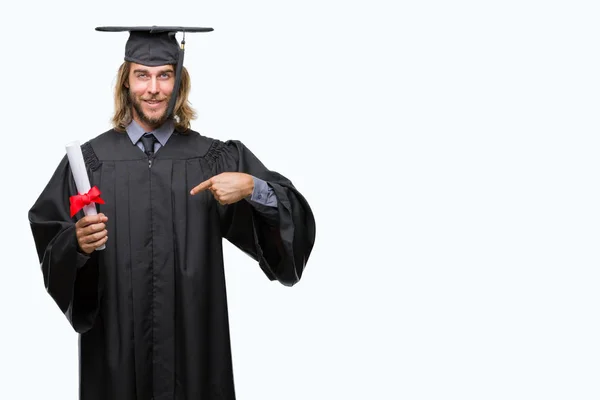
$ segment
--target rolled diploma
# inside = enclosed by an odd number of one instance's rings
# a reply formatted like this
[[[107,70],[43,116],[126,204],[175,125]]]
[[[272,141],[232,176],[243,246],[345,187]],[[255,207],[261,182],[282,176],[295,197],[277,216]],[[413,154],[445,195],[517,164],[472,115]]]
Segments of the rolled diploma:
[[[88,192],[91,188],[79,142],[78,141],[74,141],[67,144],[66,147],[67,154],[73,177],[77,188],[78,194],[83,194]],[[83,207],[84,215],[97,215],[95,203],[91,203]],[[101,250],[105,249],[105,245],[102,245],[96,249]]]

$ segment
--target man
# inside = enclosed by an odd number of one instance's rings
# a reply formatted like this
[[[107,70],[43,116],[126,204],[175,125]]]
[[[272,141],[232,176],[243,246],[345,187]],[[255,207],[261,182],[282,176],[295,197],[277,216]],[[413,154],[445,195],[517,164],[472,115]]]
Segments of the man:
[[[114,128],[83,144],[82,149],[91,186],[99,188],[98,215],[70,214],[70,197],[77,194],[67,156],[63,160],[28,214],[47,290],[80,335],[80,400],[235,399],[222,252],[222,237],[227,239],[256,260],[268,278],[289,286],[299,281],[314,244],[315,221],[307,201],[284,176],[267,169],[240,141],[221,141],[203,136],[189,128],[194,113],[188,102],[190,79],[183,63],[183,51],[175,37],[176,32],[199,32],[213,30],[208,28],[145,27],[134,28],[104,27],[97,30],[130,32],[115,91]]]

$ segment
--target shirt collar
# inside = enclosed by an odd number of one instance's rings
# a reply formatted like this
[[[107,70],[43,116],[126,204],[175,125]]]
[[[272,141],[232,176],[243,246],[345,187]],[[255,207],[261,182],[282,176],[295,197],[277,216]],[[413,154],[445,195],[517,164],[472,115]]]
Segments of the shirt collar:
[[[145,133],[152,133],[156,138],[162,146],[164,146],[174,131],[174,127],[175,125],[173,120],[169,119],[162,125],[156,129],[150,132],[145,132],[143,128],[134,120],[126,127],[126,131],[132,143],[135,145]]]

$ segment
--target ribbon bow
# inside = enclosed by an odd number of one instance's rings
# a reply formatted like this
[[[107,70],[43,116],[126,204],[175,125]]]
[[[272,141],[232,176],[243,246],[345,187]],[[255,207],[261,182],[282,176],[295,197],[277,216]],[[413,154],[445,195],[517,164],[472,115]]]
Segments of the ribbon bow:
[[[94,185],[87,193],[75,195],[70,197],[70,212],[72,217],[80,210],[85,206],[92,203],[105,204],[104,200],[100,198],[101,191]]]

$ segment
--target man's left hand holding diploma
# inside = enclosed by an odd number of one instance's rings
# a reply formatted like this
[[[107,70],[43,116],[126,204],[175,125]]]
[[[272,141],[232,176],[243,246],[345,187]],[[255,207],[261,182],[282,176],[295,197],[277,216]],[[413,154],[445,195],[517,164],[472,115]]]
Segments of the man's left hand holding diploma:
[[[102,212],[96,215],[86,215],[76,222],[76,234],[79,247],[85,254],[90,254],[99,247],[104,244],[105,244],[108,238],[105,222],[106,223],[108,219]]]

